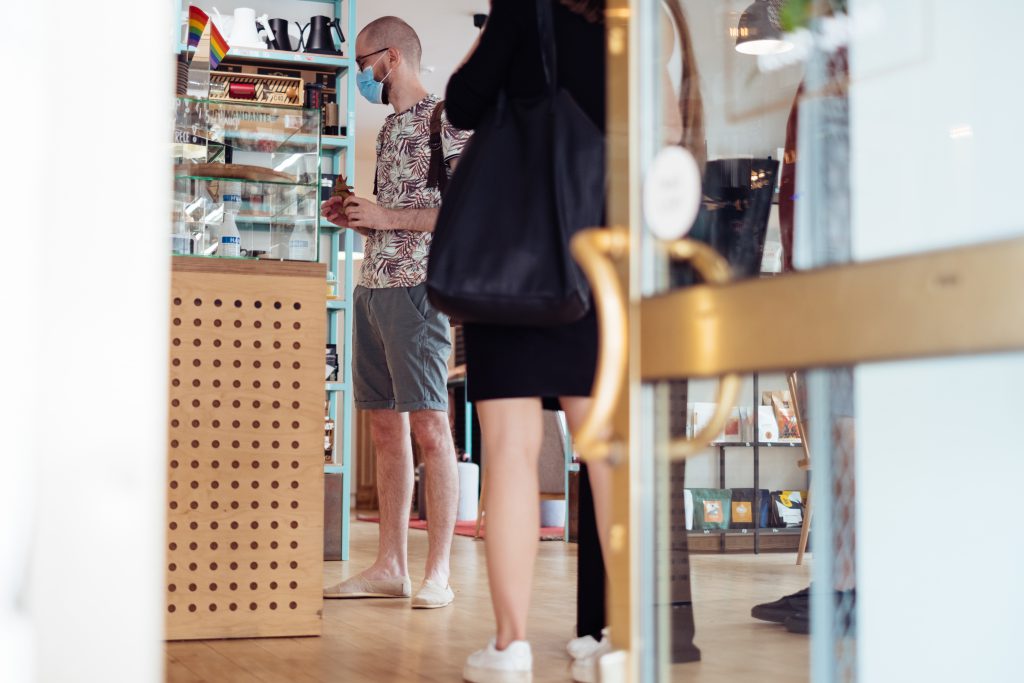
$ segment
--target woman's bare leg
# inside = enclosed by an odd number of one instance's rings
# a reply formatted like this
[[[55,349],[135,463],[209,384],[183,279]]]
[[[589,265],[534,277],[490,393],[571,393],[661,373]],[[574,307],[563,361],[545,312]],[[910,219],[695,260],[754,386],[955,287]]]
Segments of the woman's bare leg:
[[[488,485],[485,492],[486,526],[486,553],[492,601],[497,627],[496,648],[501,650],[514,640],[526,640],[526,623],[530,603],[534,565],[538,545],[539,503],[538,461],[543,429],[541,400],[536,397],[478,401],[476,407],[480,422]]]

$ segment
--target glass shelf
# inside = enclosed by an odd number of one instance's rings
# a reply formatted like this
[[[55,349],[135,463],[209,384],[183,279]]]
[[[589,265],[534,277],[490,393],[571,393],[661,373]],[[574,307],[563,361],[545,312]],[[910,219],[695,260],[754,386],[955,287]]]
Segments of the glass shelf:
[[[239,167],[228,177],[239,180],[257,178],[256,182],[317,185],[321,150],[319,110],[248,102],[228,102],[179,97],[175,101],[175,121],[173,153],[177,175],[199,179],[219,179],[223,172],[191,167],[198,164],[225,163]],[[253,169],[263,169],[266,173],[255,176]]]
[[[760,442],[732,441],[725,442],[721,441],[716,441],[709,444],[709,446],[718,448],[720,447],[751,448],[756,445],[760,448],[793,448],[802,447],[801,441],[764,441]]]
[[[192,134],[207,138],[210,142],[221,141],[226,136],[260,143],[260,151],[271,151],[281,143],[297,136],[308,151],[312,152],[319,146],[320,110],[255,102],[237,101],[209,100],[186,97],[176,97],[176,129],[185,134]]]
[[[242,256],[292,260],[314,261],[318,259],[320,186],[320,110],[252,102],[233,102],[180,97],[175,99],[175,125],[172,149],[174,165],[174,198],[171,246],[195,256],[217,256],[223,237],[225,202],[234,207]]]
[[[341,71],[346,70],[353,66],[353,59],[344,55],[327,55],[312,53],[257,49],[232,47],[225,58],[225,62],[245,61],[271,65],[277,65],[294,69],[303,65],[318,67],[325,67]],[[195,52],[195,47],[179,45],[179,52]]]
[[[307,182],[292,182],[281,180],[252,180],[241,178],[194,175],[175,173],[174,180],[188,180],[212,182],[217,182],[236,183],[250,185],[271,185],[288,188],[318,189],[318,185],[315,181]]]
[[[323,149],[328,149],[332,150],[341,149],[348,149],[351,145],[351,139],[347,136],[325,136],[327,135],[321,137],[321,145]]]

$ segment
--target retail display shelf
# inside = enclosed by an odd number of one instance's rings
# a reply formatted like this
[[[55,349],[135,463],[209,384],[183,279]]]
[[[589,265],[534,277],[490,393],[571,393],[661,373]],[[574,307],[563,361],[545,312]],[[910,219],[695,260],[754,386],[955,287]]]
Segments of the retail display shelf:
[[[291,147],[302,148],[317,144],[318,138],[314,136],[297,134],[289,136],[272,135],[263,132],[241,131],[227,131],[223,134],[226,140],[234,140],[257,143],[264,143],[268,141],[284,143],[276,150],[280,152],[290,151]],[[319,139],[322,150],[337,150],[350,148],[352,141],[348,136],[321,135]]]
[[[802,447],[801,441],[789,442],[783,442],[779,441],[777,442],[712,442],[710,445],[717,448],[726,448],[730,447],[737,448],[751,448],[755,446],[762,447],[779,447],[783,448],[790,447]]]
[[[761,489],[761,474],[760,469],[761,449],[803,449],[804,445],[801,440],[789,440],[785,441],[714,441],[708,445],[717,451],[718,461],[718,489],[728,489],[727,469],[730,469],[727,454],[727,450],[745,448],[751,450],[752,483],[754,489]],[[727,548],[724,540],[725,536],[748,536],[753,538],[753,551],[756,555],[761,550],[760,541],[763,537],[771,535],[800,535],[800,528],[781,528],[759,527],[755,529],[698,530],[687,532],[692,536],[719,536],[723,538],[719,552],[726,552]],[[752,373],[752,405],[759,405],[762,398],[760,390],[760,373]],[[761,434],[757,411],[753,411],[754,422],[751,435]],[[754,523],[764,521],[759,519],[755,510]],[[810,488],[808,479],[806,488]]]
[[[322,148],[331,150],[342,149],[347,149],[351,147],[353,141],[347,136],[333,136],[323,135],[320,139]]]
[[[315,222],[317,218],[306,216],[284,216],[280,215],[276,216],[254,215],[236,214],[235,219],[236,223],[257,226],[268,226],[272,223],[289,224]]]
[[[260,259],[248,256],[225,256],[214,254],[196,254],[172,252],[172,255],[176,258],[180,257],[184,258],[229,261],[256,261]]]
[[[319,315],[327,317],[326,345],[335,349],[340,378],[351,368],[353,323],[350,302],[357,266],[352,260],[359,236],[319,217],[322,174],[355,176],[355,108],[358,97],[355,75],[354,43],[357,32],[357,0],[281,0],[276,3],[282,15],[305,21],[314,14],[338,20],[337,28],[346,36],[340,46],[343,55],[231,47],[215,76],[278,75],[301,78],[304,85],[321,84],[321,105],[337,104],[337,128],[326,128],[337,135],[323,135],[327,109],[300,107],[294,97],[287,106],[251,101],[202,100],[202,107],[190,105],[194,98],[179,97],[173,150],[178,164],[174,170],[181,178],[174,185],[183,203],[204,189],[201,182],[236,180],[197,175],[210,169],[189,167],[196,152],[190,146],[207,146],[207,163],[224,162],[285,172],[278,181],[241,180],[241,210],[257,215],[237,215],[236,220],[246,252],[278,253],[293,228],[314,228],[318,258],[332,278],[324,281],[341,299],[327,300]],[[352,381],[325,382],[325,419],[335,426],[324,472],[341,474],[341,500],[350,498],[353,418]],[[341,560],[349,560],[350,507],[343,504],[335,514],[340,514]],[[177,54],[189,60],[196,49],[186,46],[184,31],[176,42]],[[275,176],[257,173],[250,169],[212,171],[259,178]],[[177,14],[187,18],[189,2],[177,0]],[[210,111],[221,113],[204,122],[196,114]],[[219,187],[209,191],[211,197],[223,193]],[[335,46],[336,33],[331,29],[329,38]]]
[[[801,527],[790,527],[784,528],[766,527],[762,527],[757,529],[719,529],[697,530],[690,530],[686,533],[691,536],[713,536],[718,535],[741,536],[753,536],[756,532],[762,535],[766,534],[773,535],[799,535],[801,532]]]
[[[225,63],[242,62],[251,62],[260,64],[285,66],[293,68],[304,65],[308,66],[332,69],[342,71],[351,68],[354,64],[354,60],[347,56],[339,56],[309,53],[233,47],[225,58]],[[179,52],[189,51],[194,52],[195,48],[179,45]]]
[[[568,472],[579,472],[580,470],[580,463],[579,463],[573,462],[575,463],[571,463],[567,466]]]
[[[303,182],[279,180],[256,180],[240,178],[224,177],[219,177],[204,175],[194,175],[176,172],[174,176],[175,180],[194,180],[207,181],[230,182],[244,184],[252,184],[256,183],[264,185],[270,185],[300,188],[317,188],[316,181],[301,183]]]

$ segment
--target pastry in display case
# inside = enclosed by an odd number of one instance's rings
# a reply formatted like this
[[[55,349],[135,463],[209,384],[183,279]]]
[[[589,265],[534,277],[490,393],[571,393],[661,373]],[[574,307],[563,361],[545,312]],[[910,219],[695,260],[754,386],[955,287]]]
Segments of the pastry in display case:
[[[174,159],[174,202],[172,208],[171,250],[174,254],[226,258],[259,258],[312,261],[318,259],[319,209],[320,109],[177,97],[175,102]]]

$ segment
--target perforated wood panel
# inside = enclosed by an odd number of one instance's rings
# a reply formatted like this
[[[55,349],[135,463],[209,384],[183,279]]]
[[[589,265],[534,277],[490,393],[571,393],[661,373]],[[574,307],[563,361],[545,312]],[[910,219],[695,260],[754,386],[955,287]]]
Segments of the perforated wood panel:
[[[166,619],[168,639],[215,638],[320,634],[322,590],[324,340],[324,267],[318,264],[207,261],[175,258],[170,305],[171,321],[167,520]]]

